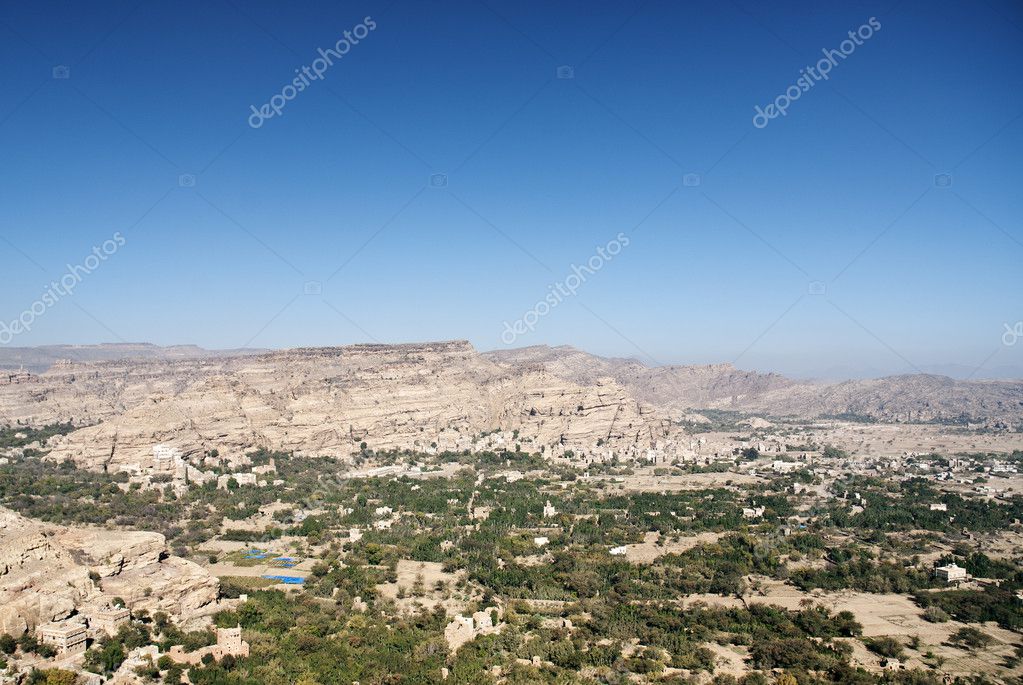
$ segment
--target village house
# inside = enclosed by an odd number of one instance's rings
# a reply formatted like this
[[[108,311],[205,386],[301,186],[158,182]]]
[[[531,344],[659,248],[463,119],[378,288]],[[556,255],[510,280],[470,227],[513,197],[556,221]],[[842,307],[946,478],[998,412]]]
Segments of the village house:
[[[89,623],[89,628],[96,633],[103,632],[112,637],[116,635],[120,626],[127,623],[130,619],[130,613],[128,609],[124,607],[119,607],[108,604],[107,605],[85,613]]]
[[[52,647],[61,655],[78,653],[86,650],[87,631],[85,625],[74,621],[63,622],[40,625],[36,631],[39,642]]]
[[[934,573],[935,577],[947,583],[952,583],[965,581],[969,578],[966,569],[961,567],[954,563],[935,568]]]

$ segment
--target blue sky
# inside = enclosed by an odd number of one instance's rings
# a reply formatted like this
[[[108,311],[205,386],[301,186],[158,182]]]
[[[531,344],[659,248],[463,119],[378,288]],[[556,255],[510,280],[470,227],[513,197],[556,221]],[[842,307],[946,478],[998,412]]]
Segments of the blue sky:
[[[0,249],[4,253],[0,319],[9,327],[73,266],[118,232],[125,243],[9,340],[9,346],[134,341],[214,347],[276,347],[467,338],[480,349],[502,348],[504,322],[515,322],[620,232],[630,243],[512,344],[569,344],[600,354],[639,357],[653,363],[735,362],[737,366],[802,375],[861,375],[941,370],[987,378],[1023,368],[1023,344],[1004,345],[1006,329],[1022,319],[1023,10],[1014,2],[785,3],[783,9],[750,2],[443,2],[402,0],[292,4],[211,0],[200,3],[19,3],[0,8],[0,52],[4,85],[0,99]],[[246,119],[368,15],[377,27],[257,130]],[[873,16],[881,27],[765,127],[754,128],[752,116]],[[559,65],[572,67],[572,78],[557,78]]]

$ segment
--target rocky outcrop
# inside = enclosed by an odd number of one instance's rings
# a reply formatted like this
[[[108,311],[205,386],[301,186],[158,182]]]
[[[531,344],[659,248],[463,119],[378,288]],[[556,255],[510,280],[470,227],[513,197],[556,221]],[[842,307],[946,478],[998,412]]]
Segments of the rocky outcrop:
[[[220,583],[197,564],[167,555],[164,536],[154,533],[57,526],[32,520],[0,507],[0,632],[19,635],[39,624],[65,618],[85,608],[102,606],[120,596],[131,610],[164,611],[187,626],[214,611]]]

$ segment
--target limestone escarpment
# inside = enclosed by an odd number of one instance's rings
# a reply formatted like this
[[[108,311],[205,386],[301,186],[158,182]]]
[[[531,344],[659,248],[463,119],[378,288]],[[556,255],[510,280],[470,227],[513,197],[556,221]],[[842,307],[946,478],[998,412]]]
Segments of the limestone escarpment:
[[[472,438],[496,430],[514,433],[514,441],[535,452],[594,451],[598,446],[621,454],[636,453],[683,437],[678,426],[650,407],[639,402],[614,380],[604,378],[588,384],[576,383],[539,367],[509,368],[479,355],[466,341],[404,345],[359,345],[346,347],[299,349],[233,358],[179,362],[108,362],[54,369],[38,377],[49,398],[45,406],[63,407],[104,392],[103,402],[82,405],[97,408],[103,422],[51,440],[51,459],[70,459],[93,468],[130,469],[150,463],[154,444],[169,443],[190,459],[214,448],[225,455],[261,447],[313,454],[349,457],[364,441],[374,449],[483,449]],[[17,393],[0,393],[0,409],[14,417],[25,405],[17,405]]]

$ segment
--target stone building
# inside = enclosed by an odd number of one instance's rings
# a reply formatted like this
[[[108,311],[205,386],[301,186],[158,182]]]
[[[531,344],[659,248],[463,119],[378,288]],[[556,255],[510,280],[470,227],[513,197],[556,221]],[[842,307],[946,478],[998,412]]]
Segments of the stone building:
[[[61,655],[85,652],[87,635],[86,628],[83,624],[70,621],[63,622],[44,624],[37,627],[37,637],[40,643],[51,646]]]
[[[749,519],[754,519],[762,517],[765,511],[765,507],[749,507],[747,508],[743,508],[742,513],[744,518]]]
[[[87,613],[90,628],[94,631],[102,631],[112,637],[116,635],[120,626],[127,623],[130,618],[130,613],[127,608],[110,605],[105,606]]]

